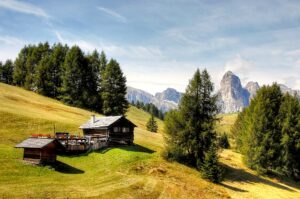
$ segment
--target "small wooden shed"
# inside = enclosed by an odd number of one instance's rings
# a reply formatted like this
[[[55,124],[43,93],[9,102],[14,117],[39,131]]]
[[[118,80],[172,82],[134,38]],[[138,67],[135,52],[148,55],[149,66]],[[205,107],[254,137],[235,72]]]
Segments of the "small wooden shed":
[[[100,141],[105,142],[108,144],[132,144],[134,139],[134,128],[137,126],[129,120],[127,119],[123,116],[114,116],[100,117],[96,117],[93,115],[90,120],[80,126],[80,130],[81,128],[85,137],[91,137],[91,139],[94,139],[94,142]]]
[[[19,148],[24,148],[24,151],[23,160],[31,163],[38,164],[43,164],[52,163],[56,162],[57,152],[58,149],[63,147],[62,146],[56,139],[50,138],[28,138],[14,147]]]

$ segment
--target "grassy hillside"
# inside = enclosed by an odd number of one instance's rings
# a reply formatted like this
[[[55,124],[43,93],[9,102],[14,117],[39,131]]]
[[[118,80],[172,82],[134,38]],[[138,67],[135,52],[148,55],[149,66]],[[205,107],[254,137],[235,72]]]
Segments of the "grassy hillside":
[[[57,131],[67,131],[80,134],[79,125],[88,120],[93,113],[77,108],[67,106],[59,102],[19,88],[0,83],[0,198],[81,198],[85,197],[96,198],[191,198],[300,198],[300,185],[295,182],[260,176],[243,165],[241,155],[231,150],[224,150],[220,153],[221,161],[227,171],[224,181],[219,186],[201,179],[199,172],[193,169],[177,163],[170,163],[165,161],[159,156],[163,146],[163,122],[158,119],[159,132],[155,134],[147,131],[145,125],[150,115],[131,106],[126,116],[138,126],[135,131],[135,146],[111,148],[79,156],[58,156],[59,164],[57,170],[47,167],[42,167],[27,165],[22,162],[23,149],[14,149],[15,144],[23,140],[33,133],[52,133],[54,123]],[[236,114],[220,115],[220,122],[217,126],[217,132],[228,132],[235,120]]]
[[[135,131],[135,146],[112,148],[79,156],[59,156],[60,165],[56,171],[51,168],[26,165],[21,161],[23,150],[14,148],[15,144],[23,140],[33,133],[52,133],[54,123],[57,131],[67,131],[80,134],[79,125],[88,120],[93,113],[77,108],[67,106],[59,102],[22,89],[0,83],[0,198],[80,198],[84,197],[97,198],[200,198],[228,198],[228,194],[222,186],[213,184],[201,179],[199,173],[193,169],[176,163],[169,163],[161,159],[160,152],[163,146],[163,122],[158,119],[159,133],[155,134],[147,131],[145,125],[150,115],[131,106],[126,116],[138,126]]]

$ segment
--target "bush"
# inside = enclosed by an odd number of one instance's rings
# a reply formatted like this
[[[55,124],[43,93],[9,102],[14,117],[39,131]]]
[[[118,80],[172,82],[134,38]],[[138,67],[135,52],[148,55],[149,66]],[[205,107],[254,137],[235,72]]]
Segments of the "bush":
[[[226,149],[230,148],[230,146],[227,134],[225,133],[223,133],[219,138],[219,146],[222,148]]]

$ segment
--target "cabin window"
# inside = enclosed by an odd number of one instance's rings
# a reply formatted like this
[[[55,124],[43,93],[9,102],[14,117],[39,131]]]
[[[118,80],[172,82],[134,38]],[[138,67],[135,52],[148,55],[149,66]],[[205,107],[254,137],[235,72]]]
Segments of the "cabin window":
[[[127,127],[123,127],[122,130],[123,133],[128,133],[129,132],[129,128]]]
[[[120,130],[120,127],[114,127],[113,131],[116,132],[120,132],[121,128]]]

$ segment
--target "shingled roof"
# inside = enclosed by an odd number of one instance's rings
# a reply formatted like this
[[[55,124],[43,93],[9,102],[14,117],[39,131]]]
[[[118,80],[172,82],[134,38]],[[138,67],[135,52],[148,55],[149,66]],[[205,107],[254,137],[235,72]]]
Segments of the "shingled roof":
[[[46,146],[55,140],[56,139],[48,138],[29,138],[20,143],[15,146],[17,148],[42,148]]]
[[[95,116],[93,117],[85,123],[80,126],[79,128],[82,129],[97,129],[106,128],[108,127],[122,118],[124,117],[122,116],[115,116],[99,117],[95,117]],[[131,123],[135,126],[137,126],[133,124],[133,123],[128,120]],[[126,117],[125,119],[127,120]]]

